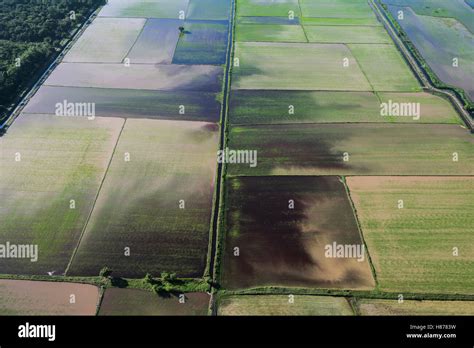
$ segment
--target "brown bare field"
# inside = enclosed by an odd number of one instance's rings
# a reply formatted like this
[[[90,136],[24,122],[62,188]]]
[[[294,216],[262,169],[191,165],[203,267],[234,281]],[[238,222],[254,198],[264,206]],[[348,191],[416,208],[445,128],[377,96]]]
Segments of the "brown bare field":
[[[97,287],[92,285],[72,283],[17,280],[0,280],[0,311],[1,315],[95,315],[99,296],[99,291]],[[75,297],[75,303],[71,303],[72,295]]]
[[[165,315],[169,316],[192,315],[207,315],[208,307],[210,298],[208,294],[204,293],[185,293],[185,303],[179,303],[179,296],[171,295],[164,297],[160,296],[152,292],[136,289],[108,288],[105,293],[100,307],[99,315],[103,316],[128,315]]]
[[[325,246],[332,243],[358,245],[362,243],[353,213],[343,184],[338,177],[242,177],[229,179],[227,189],[226,235],[222,282],[224,287],[233,289],[263,286],[295,286],[366,289],[375,286],[366,257],[360,262],[354,258],[329,258],[325,256]],[[234,255],[235,247],[239,248],[239,256]],[[294,209],[290,209],[290,200],[294,200]]]

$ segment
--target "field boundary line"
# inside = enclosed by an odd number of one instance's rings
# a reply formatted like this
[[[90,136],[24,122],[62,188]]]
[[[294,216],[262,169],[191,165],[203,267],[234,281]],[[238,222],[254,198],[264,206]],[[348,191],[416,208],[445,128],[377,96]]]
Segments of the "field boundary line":
[[[345,189],[346,195],[350,205],[359,233],[361,240],[365,247],[369,265],[370,267],[375,284],[375,289],[379,289],[379,284],[375,267],[372,260],[367,243],[365,239],[360,221],[355,204],[352,198],[349,187],[346,181],[346,176],[340,176],[341,181]]]
[[[349,45],[351,44],[343,44],[349,51],[356,62],[359,68],[366,79],[368,83],[371,87],[372,88],[371,92],[375,94],[375,90],[374,86],[368,77],[365,71],[357,58],[355,54],[351,49]]]
[[[307,35],[306,31],[302,22],[303,16],[303,12],[301,7],[300,0],[298,0],[298,7],[300,12],[299,21],[299,25],[300,25],[302,29],[307,42],[307,43],[311,43],[310,42]]]
[[[67,266],[64,272],[64,275],[67,275],[68,272],[76,255],[81,243],[86,231],[88,224],[93,213],[102,188],[109,170],[117,148],[118,144],[120,140],[127,121],[126,118],[123,123],[119,133],[117,137],[117,140],[112,151],[109,161],[99,186],[94,200],[92,204],[91,208],[80,235],[76,246],[71,257]]]

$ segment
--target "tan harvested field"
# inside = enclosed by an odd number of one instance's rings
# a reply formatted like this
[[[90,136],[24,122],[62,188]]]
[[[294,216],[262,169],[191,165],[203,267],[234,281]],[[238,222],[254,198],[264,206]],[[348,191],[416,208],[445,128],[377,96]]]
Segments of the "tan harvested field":
[[[380,300],[362,299],[357,301],[359,312],[362,315],[374,316],[379,315],[408,316],[414,316],[418,315],[425,316],[460,315],[474,315],[474,301],[416,301],[406,300],[402,303],[400,303],[396,300]]]
[[[265,316],[269,315],[284,316],[296,316],[300,315],[317,316],[342,315],[352,315],[354,314],[348,301],[342,297],[316,296],[303,296],[295,295],[293,299],[294,303],[290,303],[290,298],[286,295],[237,295],[233,296],[227,296],[218,300],[218,315],[241,316]]]
[[[109,288],[105,292],[100,308],[99,315],[104,316],[133,315],[150,315],[155,316],[159,315],[172,316],[184,316],[197,315],[202,316],[207,315],[210,297],[207,293],[185,293],[185,303],[180,303],[178,295],[170,295],[166,298],[149,291],[134,289]]]
[[[388,291],[435,293],[474,293],[474,235],[473,231],[474,221],[474,177],[348,177],[347,181],[358,215],[364,236],[375,267],[380,289]],[[400,199],[404,206],[399,209]]]
[[[74,45],[64,58],[63,62],[121,63],[134,44],[147,20],[138,18],[96,18]]]
[[[159,274],[164,271],[177,272],[179,276],[202,277],[206,260],[216,164],[216,155],[218,140],[218,126],[213,123],[128,119],[123,130],[92,215],[69,273],[73,275],[97,275],[102,267],[107,266],[113,268],[116,275],[128,277],[143,277],[146,273]],[[181,199],[184,205],[180,208]],[[126,255],[126,247],[130,253]]]
[[[92,285],[72,283],[17,280],[0,280],[0,311],[1,315],[96,315],[96,308],[99,298],[99,291],[97,287]]]
[[[335,258],[326,256],[326,247],[334,245],[358,245],[362,243],[353,213],[343,184],[338,177],[247,177],[233,178],[228,181],[227,194],[226,236],[222,281],[223,287],[232,289],[265,286],[300,286],[311,287],[368,289],[373,287],[374,283],[366,255],[363,253],[361,258],[349,255]],[[289,208],[290,200],[294,201],[294,208]],[[239,250],[239,255],[235,255],[236,246]]]
[[[17,274],[47,274],[47,272],[63,273],[71,257],[92,206],[124,121],[116,118],[96,118],[90,121],[84,117],[62,117],[47,115],[28,115],[22,114],[15,122],[5,135],[0,138],[0,243],[38,245],[38,257],[36,263],[24,258],[15,258],[5,259],[0,262],[0,273]]]

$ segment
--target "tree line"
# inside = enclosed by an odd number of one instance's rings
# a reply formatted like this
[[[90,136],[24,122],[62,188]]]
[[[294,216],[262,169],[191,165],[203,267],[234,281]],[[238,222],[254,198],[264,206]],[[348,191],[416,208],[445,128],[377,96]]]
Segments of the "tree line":
[[[71,36],[76,28],[81,25],[92,12],[105,2],[103,0],[1,0],[0,5],[0,120],[6,117],[18,96],[31,82],[31,78],[36,78],[43,68],[61,48],[67,38]]]

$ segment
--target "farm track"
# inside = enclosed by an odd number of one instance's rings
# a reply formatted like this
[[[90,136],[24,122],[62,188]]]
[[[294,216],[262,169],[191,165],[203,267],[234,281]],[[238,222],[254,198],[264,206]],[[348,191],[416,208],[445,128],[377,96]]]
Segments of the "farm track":
[[[397,34],[393,25],[387,17],[386,13],[377,0],[368,0],[369,3],[376,15],[383,24],[392,39],[397,47],[401,52],[406,60],[425,90],[432,93],[439,93],[447,96],[450,101],[453,105],[470,131],[474,134],[474,121],[469,112],[465,110],[462,101],[460,101],[457,95],[451,90],[441,89],[434,87],[427,75],[409,50]]]

